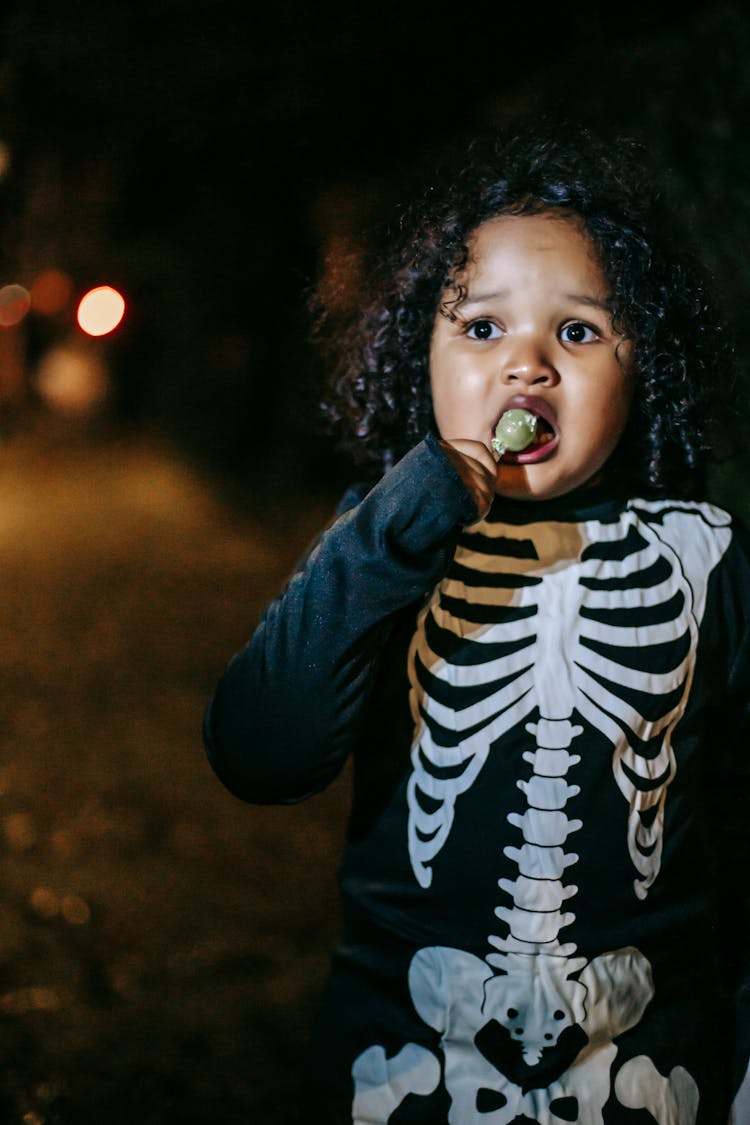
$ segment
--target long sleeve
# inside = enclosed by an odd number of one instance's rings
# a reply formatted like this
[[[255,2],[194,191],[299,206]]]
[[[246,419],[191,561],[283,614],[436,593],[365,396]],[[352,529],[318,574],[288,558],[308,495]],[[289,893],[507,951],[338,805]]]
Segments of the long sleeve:
[[[283,594],[268,607],[250,643],[228,663],[206,715],[205,738],[209,760],[220,779],[237,797],[260,803],[295,801],[321,789],[335,777],[356,742],[358,724],[373,681],[378,658],[396,614],[424,598],[448,567],[460,529],[478,518],[472,499],[435,439],[429,436],[398,463],[356,507],[342,516],[326,531],[302,569],[292,578]]]

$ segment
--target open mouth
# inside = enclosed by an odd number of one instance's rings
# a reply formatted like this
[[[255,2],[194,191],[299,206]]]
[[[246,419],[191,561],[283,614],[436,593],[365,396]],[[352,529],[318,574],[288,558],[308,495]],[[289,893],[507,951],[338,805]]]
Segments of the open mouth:
[[[531,464],[545,460],[553,454],[559,443],[559,437],[554,409],[546,401],[535,396],[516,396],[505,404],[504,414],[510,410],[523,410],[535,416],[536,424],[531,441],[521,451],[504,450],[500,458],[502,463]]]
[[[503,456],[503,460],[513,461],[517,463],[531,463],[542,460],[551,455],[558,443],[559,438],[553,427],[542,416],[537,416],[537,423],[534,436],[530,444],[522,451],[515,453],[508,451]]]

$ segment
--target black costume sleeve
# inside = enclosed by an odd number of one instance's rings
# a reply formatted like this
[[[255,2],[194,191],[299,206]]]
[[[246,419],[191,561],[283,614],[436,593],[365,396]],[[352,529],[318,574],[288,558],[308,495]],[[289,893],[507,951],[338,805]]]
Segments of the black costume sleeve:
[[[477,510],[465,486],[435,439],[430,435],[393,468],[357,506],[343,515],[325,532],[301,570],[294,575],[283,594],[268,607],[250,643],[228,664],[207,711],[204,730],[209,760],[223,784],[238,797],[258,803],[293,802],[320,790],[336,776],[357,740],[358,723],[372,683],[378,657],[396,614],[425,597],[448,568],[461,527],[477,520]]]

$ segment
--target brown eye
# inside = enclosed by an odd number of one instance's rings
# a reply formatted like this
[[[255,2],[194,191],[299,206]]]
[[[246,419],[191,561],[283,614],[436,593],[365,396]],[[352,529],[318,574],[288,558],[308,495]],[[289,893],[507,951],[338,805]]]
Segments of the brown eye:
[[[563,326],[561,333],[563,341],[578,344],[590,342],[598,338],[598,334],[589,326],[581,322],[571,322]]]
[[[497,326],[488,320],[477,320],[468,328],[468,335],[474,339],[485,340],[494,338],[499,332]]]

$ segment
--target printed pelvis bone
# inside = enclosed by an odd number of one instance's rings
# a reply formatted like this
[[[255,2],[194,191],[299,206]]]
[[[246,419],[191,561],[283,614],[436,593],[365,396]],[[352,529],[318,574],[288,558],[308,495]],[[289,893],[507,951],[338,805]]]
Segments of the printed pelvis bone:
[[[409,976],[410,991],[420,1016],[440,1034],[445,1061],[445,1084],[452,1102],[448,1117],[450,1125],[505,1125],[521,1114],[544,1125],[574,1120],[579,1125],[602,1125],[602,1110],[611,1093],[610,1071],[618,1050],[612,1040],[639,1022],[654,992],[649,963],[637,949],[628,947],[599,956],[584,967],[577,982],[564,979],[561,973],[573,971],[576,966],[564,958],[546,958],[549,971],[533,991],[509,977],[493,975],[486,962],[468,953],[446,947],[430,947],[417,952],[412,961]],[[524,1091],[499,1071],[475,1046],[477,1034],[494,1021],[507,1028],[523,1019],[532,1021],[537,1029],[531,1038],[560,1033],[543,1031],[561,1023],[578,1023],[589,1039],[567,1071],[547,1088]],[[554,1103],[563,1098],[577,1100],[576,1118],[556,1114]],[[496,1108],[478,1112],[478,1100]],[[523,1007],[518,1007],[520,991],[527,997]],[[530,990],[536,993],[538,1000],[528,1000]],[[558,960],[559,972],[551,965]]]
[[[544,1048],[555,1044],[564,1029],[574,1024],[581,1024],[585,1013],[586,988],[577,980],[571,979],[571,974],[585,966],[585,958],[571,959],[551,955],[507,954],[502,960],[506,975],[487,978],[485,985],[485,1004],[493,1011],[495,1019],[506,1028],[512,1038],[521,1044],[524,1061],[531,1066],[539,1062]]]

